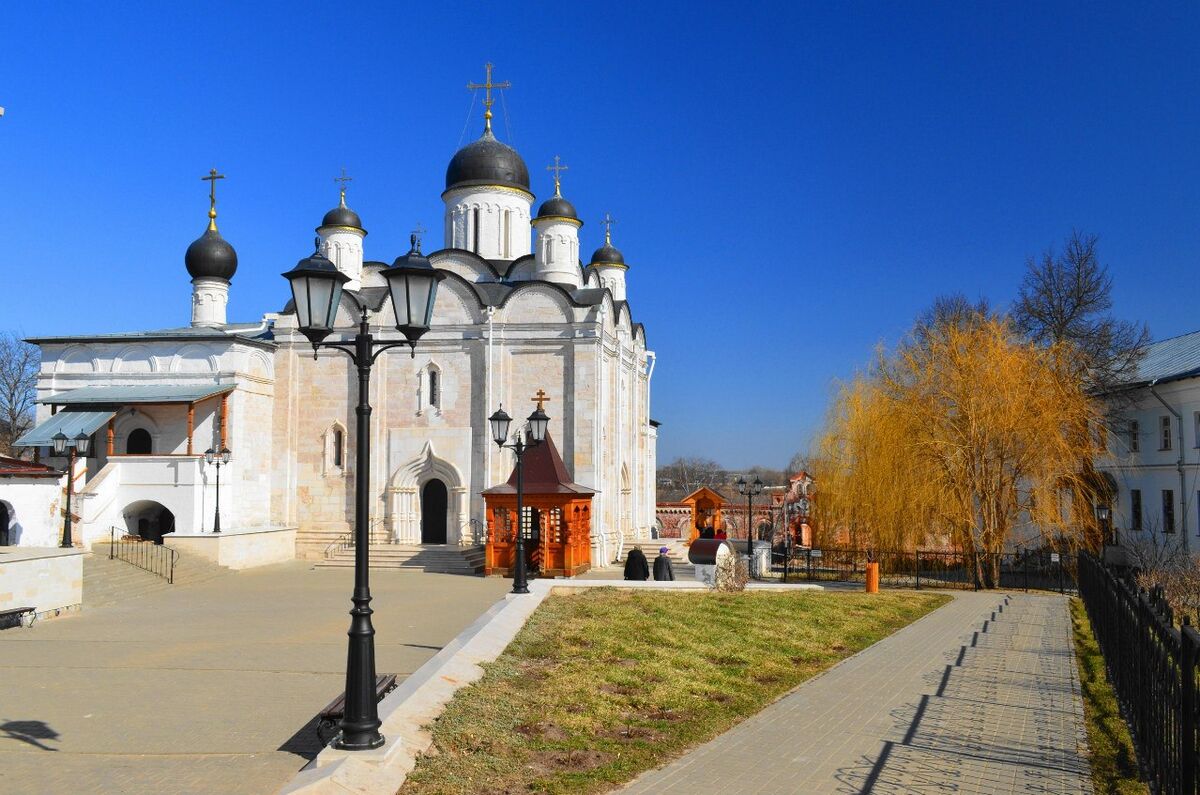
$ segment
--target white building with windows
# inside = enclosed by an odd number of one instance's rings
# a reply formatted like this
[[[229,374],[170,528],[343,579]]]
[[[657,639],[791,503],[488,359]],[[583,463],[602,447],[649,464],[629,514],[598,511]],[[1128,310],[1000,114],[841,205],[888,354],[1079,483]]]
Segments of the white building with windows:
[[[626,297],[627,264],[608,231],[587,262],[580,260],[582,221],[554,178],[554,195],[537,206],[525,161],[491,131],[490,109],[482,136],[452,155],[441,196],[444,207],[443,246],[426,256],[446,277],[439,286],[431,331],[420,340],[413,359],[402,349],[381,355],[371,375],[371,529],[374,542],[467,545],[481,541],[485,489],[508,480],[514,458],[491,442],[486,418],[501,405],[514,417],[525,417],[539,388],[549,395],[550,430],[575,481],[593,490],[592,563],[613,561],[622,538],[648,536],[655,520],[656,429],[649,416],[654,355]],[[92,435],[92,456],[76,463],[76,540],[108,539],[111,526],[149,538],[199,536],[211,532],[216,471],[202,456],[209,449],[230,449],[232,461],[221,470],[221,529],[232,534],[294,528],[298,555],[315,557],[352,531],[357,384],[348,358],[334,351],[315,352],[298,330],[291,304],[249,323],[227,323],[226,305],[238,265],[235,251],[217,230],[215,194],[210,193],[209,227],[184,255],[188,275],[191,325],[161,330],[35,338],[42,354],[36,427],[20,441],[57,469],[67,466],[48,449],[55,433]],[[346,202],[344,186],[340,201],[316,226],[321,252],[350,278],[337,325],[351,338],[358,320],[355,299],[365,305],[375,337],[399,340],[379,260],[370,260],[367,228]],[[305,230],[297,230],[295,249],[270,266],[281,273],[305,253]],[[286,282],[280,277],[276,307],[285,302]]]
[[[1097,462],[1100,469],[1109,475],[1116,494],[1112,506],[1112,523],[1123,545],[1153,544],[1159,547],[1179,546],[1195,554],[1200,553],[1200,331],[1153,343],[1140,364],[1137,375],[1122,396],[1132,401],[1107,437],[1109,456]]]

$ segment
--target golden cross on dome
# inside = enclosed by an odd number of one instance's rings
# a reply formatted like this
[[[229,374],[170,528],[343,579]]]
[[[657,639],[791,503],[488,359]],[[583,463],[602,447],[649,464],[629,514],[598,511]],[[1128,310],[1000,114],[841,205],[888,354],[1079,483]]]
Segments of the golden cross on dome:
[[[340,183],[340,200],[341,206],[345,206],[345,196],[347,187],[347,183],[353,180],[353,178],[346,175],[346,170],[343,166],[341,170],[341,176],[333,178],[335,182]]]
[[[420,253],[420,250],[422,235],[427,231],[419,221],[412,231],[410,241],[416,251]]]
[[[202,177],[202,181],[210,181],[210,209],[208,214],[210,221],[208,231],[217,231],[216,220],[217,214],[216,210],[215,189],[216,180],[224,179],[225,175],[219,174],[215,168],[210,170],[209,175]]]
[[[560,157],[555,154],[554,161],[554,166],[546,166],[546,170],[554,172],[555,196],[561,196],[560,183],[560,172],[562,171],[569,170],[569,166],[563,165],[560,164]]]
[[[492,115],[491,108],[494,101],[491,96],[492,89],[501,89],[511,87],[511,83],[507,81],[496,83],[492,82],[492,70],[495,66],[489,62],[485,64],[485,82],[481,84],[472,82],[467,83],[467,89],[474,91],[481,89],[485,90],[485,97],[484,101],[485,111],[485,133],[491,131],[491,123]]]
[[[606,213],[602,222],[605,227],[605,245],[611,245],[611,226],[617,222],[613,219],[609,213]]]
[[[542,411],[544,402],[548,402],[552,399],[540,388],[534,397],[530,400],[537,403],[537,409]]]

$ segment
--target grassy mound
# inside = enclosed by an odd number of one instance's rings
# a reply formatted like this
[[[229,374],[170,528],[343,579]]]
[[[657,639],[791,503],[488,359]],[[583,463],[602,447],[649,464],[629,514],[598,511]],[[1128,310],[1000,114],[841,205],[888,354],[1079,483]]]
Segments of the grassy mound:
[[[908,592],[884,594],[797,592],[753,592],[731,594],[625,591],[605,588],[547,598],[497,662],[488,665],[484,679],[459,692],[433,727],[435,745],[412,772],[401,793],[600,793],[668,760],[732,727],[807,679],[948,601],[946,595]]]

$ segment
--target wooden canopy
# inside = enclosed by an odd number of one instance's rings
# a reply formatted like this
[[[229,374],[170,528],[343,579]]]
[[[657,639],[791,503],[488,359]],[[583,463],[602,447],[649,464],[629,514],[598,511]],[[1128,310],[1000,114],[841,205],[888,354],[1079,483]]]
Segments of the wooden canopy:
[[[590,569],[591,500],[595,491],[575,483],[570,476],[548,431],[544,441],[524,453],[523,515],[521,524],[529,569],[543,577],[574,576]],[[517,473],[515,467],[507,482],[483,491],[486,506],[487,534],[485,574],[509,575],[515,562]]]
[[[724,527],[722,511],[728,500],[718,492],[708,487],[701,487],[684,498],[681,502],[691,507],[692,517],[689,539],[688,543],[700,536],[703,530],[710,530],[714,532]]]

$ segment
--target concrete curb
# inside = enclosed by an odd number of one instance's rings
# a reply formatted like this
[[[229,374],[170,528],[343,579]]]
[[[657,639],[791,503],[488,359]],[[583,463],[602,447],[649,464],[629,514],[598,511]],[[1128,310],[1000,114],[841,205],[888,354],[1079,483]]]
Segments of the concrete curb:
[[[386,743],[374,751],[349,752],[327,747],[279,791],[279,795],[344,795],[348,793],[369,794],[398,791],[422,754],[432,745],[432,735],[425,729],[440,715],[457,690],[483,677],[482,664],[496,660],[544,599],[556,589],[581,589],[603,587],[709,592],[701,582],[682,581],[564,580],[532,580],[528,596],[507,595],[484,613],[380,702],[379,711]],[[784,591],[821,591],[824,587],[812,584],[750,583],[748,590]]]

